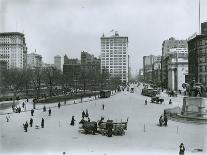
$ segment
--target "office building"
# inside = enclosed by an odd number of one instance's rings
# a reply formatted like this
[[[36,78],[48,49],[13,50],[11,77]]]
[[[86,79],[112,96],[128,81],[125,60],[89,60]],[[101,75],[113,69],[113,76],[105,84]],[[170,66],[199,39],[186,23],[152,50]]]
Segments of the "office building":
[[[128,68],[129,70],[128,63],[128,37],[119,36],[118,32],[114,32],[116,33],[112,36],[106,37],[108,36],[103,35],[101,38],[101,71],[105,70],[109,73],[111,77],[118,77],[123,83],[127,83],[128,81]]]
[[[158,62],[162,61],[161,60],[161,56],[158,56],[150,55],[148,56],[143,56],[143,71],[144,81],[148,83],[152,83],[155,82],[154,74],[153,70],[154,72],[154,63],[156,62],[155,66],[157,71],[159,68]]]
[[[31,53],[27,54],[27,67],[31,68],[40,67],[41,67],[43,63],[42,60],[42,55],[34,53]]]
[[[192,82],[192,80],[195,80],[196,83],[200,83],[204,85],[205,86],[207,86],[207,34],[205,34],[205,30],[207,29],[207,25],[202,23],[201,32],[204,34],[197,35],[192,38],[188,40],[188,47],[189,55],[188,59],[189,63],[188,68],[189,72],[188,76],[189,78],[189,82]]]
[[[61,56],[60,55],[56,55],[54,58],[54,66],[59,70],[61,70]]]
[[[5,33],[0,33],[0,60],[6,61],[7,63],[7,67],[8,69],[15,68],[19,68],[21,69],[26,68],[27,64],[27,49],[25,41],[25,38],[23,33],[15,32],[3,32]]]

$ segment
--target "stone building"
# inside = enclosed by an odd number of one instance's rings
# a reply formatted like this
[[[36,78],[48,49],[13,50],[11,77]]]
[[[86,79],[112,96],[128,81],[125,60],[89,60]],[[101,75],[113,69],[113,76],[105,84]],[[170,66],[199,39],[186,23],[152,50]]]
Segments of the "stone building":
[[[31,53],[27,54],[27,67],[33,68],[37,67],[41,67],[43,64],[42,59],[42,55],[35,53]]]
[[[188,48],[187,40],[176,40],[176,39],[172,37],[167,40],[164,40],[162,44],[162,53],[161,68],[162,72],[161,76],[162,86],[165,88],[169,87],[168,86],[168,63],[169,59],[168,54],[170,50],[170,49],[175,48]]]
[[[169,50],[171,51],[169,52],[167,58],[168,56],[168,89],[173,91],[182,90],[182,84],[186,82],[185,77],[188,73],[188,52],[187,48],[174,48]]]
[[[207,36],[206,32],[207,26],[206,22],[204,25],[202,22],[201,32],[204,34],[197,35],[194,37],[188,40],[188,44],[189,56],[188,58],[189,64],[188,68],[189,72],[189,82],[193,80],[195,80],[196,83],[201,83],[206,86],[207,86]]]
[[[8,69],[15,68],[19,68],[21,69],[26,68],[27,64],[27,49],[25,41],[25,37],[23,33],[15,32],[3,32],[5,33],[0,33],[0,60],[6,61],[7,63],[7,67]]]
[[[105,70],[109,73],[111,77],[118,77],[123,83],[127,83],[128,81],[128,68],[129,70],[128,63],[128,37],[119,36],[118,32],[115,32],[115,34],[113,36],[107,37],[103,35],[101,38],[101,71],[104,70]]]

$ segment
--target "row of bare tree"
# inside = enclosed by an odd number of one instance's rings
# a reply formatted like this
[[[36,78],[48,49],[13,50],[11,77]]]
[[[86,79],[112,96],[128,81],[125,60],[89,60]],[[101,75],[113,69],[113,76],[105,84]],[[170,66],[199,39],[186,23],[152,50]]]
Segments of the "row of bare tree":
[[[33,69],[13,69],[7,70],[4,74],[3,87],[4,93],[11,92],[13,93],[13,103],[17,97],[18,93],[24,93],[27,97],[30,91],[36,99],[41,98],[41,94],[43,91],[45,95],[50,97],[56,94],[60,94],[61,93],[65,94],[68,92],[75,91],[77,94],[77,90],[82,90],[85,94],[85,91],[89,91],[107,89],[116,89],[119,84],[120,86],[121,82],[118,78],[109,78],[109,74],[104,71],[101,73],[97,71],[89,70],[88,71],[82,70],[80,74],[66,75],[59,70],[54,67],[50,67],[44,68],[37,67]]]

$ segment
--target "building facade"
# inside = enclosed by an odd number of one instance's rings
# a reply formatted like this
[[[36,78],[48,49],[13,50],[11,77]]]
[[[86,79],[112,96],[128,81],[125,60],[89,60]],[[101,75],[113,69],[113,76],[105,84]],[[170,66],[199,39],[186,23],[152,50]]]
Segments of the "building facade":
[[[207,24],[203,25],[201,28],[201,32],[203,32],[204,34],[197,35],[193,38],[191,38],[188,42],[189,57],[188,58],[189,63],[188,67],[189,73],[189,82],[192,82],[192,80],[195,80],[196,83],[201,83],[206,86],[207,86],[207,34],[205,34],[205,31],[207,28]]]
[[[60,55],[56,55],[54,58],[54,66],[59,70],[61,70],[61,56]]]
[[[153,74],[159,74],[157,73],[160,72],[159,69],[159,63],[161,60],[161,56],[158,56],[150,55],[148,56],[144,56],[143,59],[143,69],[144,81],[148,83],[156,83],[155,75]],[[156,73],[154,71],[155,68],[156,72]],[[158,76],[157,78],[159,78]]]
[[[31,68],[40,67],[41,67],[43,63],[42,60],[42,55],[34,53],[31,53],[27,54],[27,67]]]
[[[164,40],[162,44],[162,54],[161,67],[162,71],[160,72],[162,72],[161,76],[162,86],[165,88],[169,87],[168,86],[168,63],[169,59],[168,54],[170,50],[170,49],[175,48],[188,48],[188,45],[187,40],[176,40],[176,39],[172,37],[167,40]]]
[[[153,78],[153,83],[159,86],[161,85],[161,60],[157,60],[153,63],[153,74],[152,72],[153,76],[152,74]],[[161,59],[161,55],[160,58]]]
[[[101,68],[101,60],[95,57],[93,56],[95,55],[90,54],[87,52],[82,51],[81,54],[81,63],[82,69],[86,72],[91,71],[95,72],[99,72],[100,74]]]
[[[187,74],[188,76],[188,49],[186,48],[174,48],[169,50],[171,51],[168,54],[169,61],[168,62],[168,89],[174,91],[181,90],[183,89],[182,84],[185,83],[186,79],[185,78]]]
[[[15,32],[6,32],[4,33],[0,33],[0,60],[6,61],[7,63],[7,67],[8,69],[15,68],[19,68],[21,69],[26,68],[27,64],[27,49],[25,41],[25,38],[23,33]]]
[[[67,55],[65,55],[64,58],[63,70],[63,74],[67,77],[68,77],[69,80],[75,80],[76,78],[76,81],[79,77],[81,73],[81,61],[77,59],[69,59]]]
[[[101,38],[101,71],[104,70],[105,70],[109,73],[111,77],[119,77],[122,82],[127,83],[128,81],[128,68],[129,70],[128,61],[128,37],[124,37],[120,36],[119,35],[116,31],[115,34],[113,36],[109,37],[107,37],[103,35]]]

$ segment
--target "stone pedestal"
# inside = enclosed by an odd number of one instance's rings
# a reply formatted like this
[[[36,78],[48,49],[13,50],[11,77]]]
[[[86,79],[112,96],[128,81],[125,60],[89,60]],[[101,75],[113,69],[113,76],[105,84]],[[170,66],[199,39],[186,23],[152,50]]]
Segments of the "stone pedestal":
[[[205,99],[201,97],[184,97],[183,100],[183,104],[182,108],[181,115],[189,117],[203,118],[207,118],[206,103]]]

